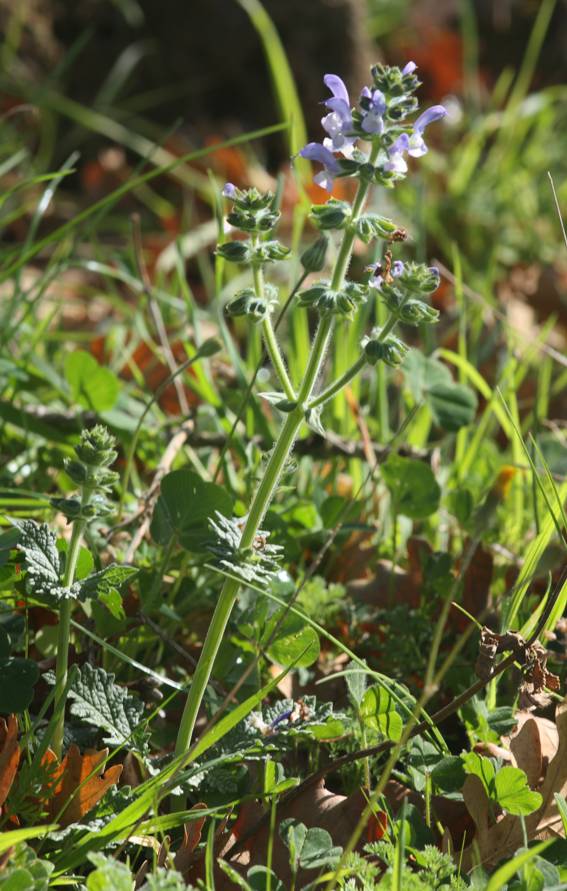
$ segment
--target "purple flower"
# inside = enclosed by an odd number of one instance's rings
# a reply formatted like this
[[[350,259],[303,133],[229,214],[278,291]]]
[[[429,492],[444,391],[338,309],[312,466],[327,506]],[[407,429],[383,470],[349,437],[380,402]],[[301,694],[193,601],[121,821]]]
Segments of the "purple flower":
[[[441,119],[447,115],[446,109],[441,105],[435,105],[423,112],[418,118],[414,124],[413,131],[409,139],[408,153],[413,157],[419,157],[425,154],[428,150],[425,142],[423,138],[423,132],[428,125],[436,121]]]
[[[222,195],[227,198],[232,199],[236,197],[238,191],[235,185],[231,182],[227,182],[224,186],[222,191]]]
[[[388,153],[389,159],[384,166],[384,170],[400,174],[406,173],[408,168],[407,163],[404,157],[404,153],[408,151],[410,144],[409,136],[403,132],[388,149]]]
[[[361,126],[364,131],[370,134],[377,135],[381,135],[384,129],[384,125],[382,117],[386,109],[386,102],[383,93],[379,90],[371,91],[368,87],[364,87],[361,93],[361,99],[366,99]]]
[[[373,278],[369,280],[369,286],[380,289],[385,280],[382,274],[383,270],[379,263],[376,270],[378,274]],[[391,277],[397,277],[402,274],[404,267],[403,261],[396,260],[392,265],[390,272]]]
[[[304,147],[299,153],[302,158],[322,164],[324,169],[314,177],[314,181],[323,188],[330,192],[332,190],[334,177],[340,172],[340,165],[328,147],[317,143],[311,142]]]
[[[327,73],[324,77],[324,82],[333,95],[323,103],[329,110],[329,114],[322,118],[321,122],[329,137],[324,140],[323,145],[331,151],[340,151],[346,154],[350,154],[357,137],[347,135],[352,131],[353,123],[349,96],[346,86],[339,76]]]
[[[415,62],[411,61],[409,61],[402,70],[402,75],[405,75],[412,74],[417,68],[418,67]]]

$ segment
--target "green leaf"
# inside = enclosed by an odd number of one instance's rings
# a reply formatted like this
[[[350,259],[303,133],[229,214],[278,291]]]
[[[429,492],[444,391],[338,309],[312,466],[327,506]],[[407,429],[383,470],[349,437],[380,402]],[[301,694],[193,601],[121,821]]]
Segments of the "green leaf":
[[[271,891],[286,891],[285,886],[277,877],[273,871],[264,866],[259,865],[251,867],[248,871],[247,877],[251,891],[267,891],[268,887],[268,875],[270,879],[270,886]]]
[[[138,573],[137,568],[121,565],[111,564],[104,569],[87,577],[80,583],[80,599],[96,598],[106,606],[115,619],[121,620],[125,617],[120,590],[130,579]]]
[[[403,728],[403,723],[401,717],[396,710],[396,702],[389,692],[379,685],[373,685],[364,694],[360,707],[360,714],[365,724],[378,731],[387,738],[396,741],[400,739]]]
[[[462,789],[466,778],[466,775],[462,759],[457,756],[445,756],[438,761],[431,771],[431,777],[436,786],[443,792],[453,792]]]
[[[465,773],[477,776],[481,781],[488,797],[492,799],[492,795],[495,773],[495,769],[493,763],[490,759],[475,752],[469,752],[460,756],[464,767]]]
[[[71,590],[61,585],[62,557],[57,547],[57,538],[45,523],[39,524],[31,520],[24,520],[16,523],[20,533],[17,548],[23,555],[23,561],[26,572],[26,590],[34,596],[64,599],[73,596]]]
[[[274,637],[267,651],[268,658],[280,665],[287,666],[293,664],[298,667],[306,667],[313,664],[317,660],[320,650],[319,638],[314,629],[304,623],[299,616],[287,615],[279,625],[282,614],[280,610],[272,619],[263,637],[265,643],[270,639],[274,628],[278,627]]]
[[[86,886],[89,891],[134,891],[135,883],[131,872],[127,865],[111,857],[108,857],[101,853],[92,853],[88,855],[89,859],[97,868],[88,875]]]
[[[407,386],[416,402],[427,401],[427,396],[430,389],[442,385],[450,385],[452,381],[451,372],[446,366],[437,360],[425,356],[417,350],[412,350],[405,358],[402,368]]]
[[[218,511],[227,518],[232,515],[232,501],[225,489],[212,483],[204,482],[195,472],[185,469],[180,469],[167,474],[161,481],[161,492],[154,510],[151,526],[151,534],[156,542],[163,545],[169,543],[172,537],[176,537],[181,545],[189,550],[201,550],[211,537],[208,520]]]
[[[430,407],[434,419],[445,431],[454,432],[472,423],[475,417],[478,403],[475,391],[463,384],[446,384],[440,383],[428,390],[426,400]]]
[[[494,785],[494,796],[496,800],[505,811],[516,816],[526,816],[537,810],[541,805],[543,800],[541,794],[530,789],[525,772],[518,768],[510,766],[504,766],[496,774]]]
[[[439,507],[441,491],[430,466],[418,460],[402,457],[392,452],[382,467],[382,475],[391,495],[395,511],[413,519],[423,519],[434,513]]]
[[[50,862],[38,858],[32,848],[26,845],[21,844],[10,854],[8,863],[4,865],[0,875],[0,888],[4,891],[48,891],[50,877],[54,867]],[[2,834],[2,850],[5,850],[4,845],[5,836],[10,836],[13,840],[12,844],[17,844],[17,836],[21,839],[38,837],[56,829],[56,825],[45,827],[35,827]]]
[[[145,733],[140,726],[144,711],[143,703],[114,682],[114,675],[108,673],[101,668],[95,668],[86,662],[79,672],[69,691],[68,697],[72,701],[70,710],[73,715],[91,725],[102,729],[105,733],[103,740],[105,744],[116,746],[127,743],[131,747],[135,747],[141,750],[145,749]]]
[[[10,658],[0,664],[0,714],[21,713],[29,706],[33,698],[34,687],[39,677],[39,668],[34,661],[23,658]]]
[[[65,376],[70,387],[73,401],[93,411],[100,412],[112,409],[116,402],[120,387],[118,379],[111,370],[100,366],[92,355],[81,349],[67,355],[65,359]]]
[[[417,402],[425,402],[429,407],[436,423],[445,430],[453,432],[474,421],[477,405],[477,398],[474,390],[463,384],[456,384],[453,380],[450,370],[437,359],[424,356],[415,349],[406,358],[403,364],[403,370],[407,387]]]
[[[363,671],[352,661],[347,665],[344,677],[347,687],[350,699],[357,708],[360,706],[367,688],[367,674]]]
[[[282,821],[281,834],[290,852],[290,864],[294,874],[299,868],[308,869],[315,869],[334,864],[342,852],[342,848],[333,846],[332,838],[328,832],[320,828],[308,828],[303,824],[292,819]]]

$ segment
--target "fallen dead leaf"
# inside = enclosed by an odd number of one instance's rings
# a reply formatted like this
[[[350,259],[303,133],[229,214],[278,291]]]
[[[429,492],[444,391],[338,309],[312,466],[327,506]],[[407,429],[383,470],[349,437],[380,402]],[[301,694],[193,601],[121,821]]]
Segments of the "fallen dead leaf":
[[[6,719],[0,719],[0,813],[2,806],[6,800],[11,788],[20,760],[20,749],[17,738],[18,730],[18,725],[16,715],[11,715]]]
[[[62,762],[58,763],[55,755],[50,749],[46,755],[45,760],[54,764],[49,790],[50,796],[47,805],[50,820],[66,826],[79,821],[99,802],[108,789],[117,784],[122,771],[122,765],[110,766],[103,775],[105,759],[110,751],[106,748],[100,751],[87,751],[83,756],[76,745],[71,745]]]
[[[207,817],[201,817],[197,819],[187,822],[184,826],[184,833],[182,842],[174,857],[174,866],[184,877],[187,881],[187,873],[195,861],[195,851],[201,839],[202,831]],[[190,811],[195,811],[207,809],[207,805],[201,802],[194,805]]]
[[[476,826],[476,833],[472,843],[463,852],[462,864],[464,869],[468,869],[480,859],[482,865],[489,868],[494,865],[503,857],[511,854],[524,843],[524,825],[528,840],[542,840],[565,835],[561,818],[554,795],[567,795],[567,697],[556,709],[556,728],[558,736],[557,750],[548,765],[543,781],[536,787],[542,797],[542,805],[537,811],[524,818],[523,824],[519,817],[509,814],[497,818],[495,823],[490,817],[489,803],[480,780],[474,776],[468,776],[463,788],[463,798]],[[541,745],[539,741],[536,745],[536,757],[528,755],[527,747],[535,738],[533,725],[520,738],[523,728],[517,736],[517,741],[514,746],[518,765],[531,771],[532,778],[538,769],[537,747]],[[544,766],[543,756],[541,762],[542,770]],[[525,721],[526,726],[531,722]]]

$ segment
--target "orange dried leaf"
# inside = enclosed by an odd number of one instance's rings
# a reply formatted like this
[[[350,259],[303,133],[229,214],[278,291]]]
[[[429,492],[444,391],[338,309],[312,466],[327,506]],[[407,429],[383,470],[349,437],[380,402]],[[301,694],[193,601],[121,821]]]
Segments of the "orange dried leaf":
[[[62,762],[55,768],[51,787],[52,793],[48,803],[49,818],[65,826],[81,820],[101,799],[108,789],[117,784],[123,765],[110,766],[103,775],[105,759],[108,755],[108,749],[98,751],[87,751],[83,756],[76,745],[71,745]],[[47,755],[47,760],[51,761],[56,757],[50,751]]]
[[[5,720],[0,718],[0,807],[4,804],[11,788],[20,760],[20,749],[17,739],[18,727],[16,715],[11,715]]]
[[[201,817],[185,824],[184,829],[183,840],[178,850],[175,855],[174,862],[175,868],[185,877],[188,869],[194,863],[194,853],[201,839],[202,831],[207,817]],[[195,811],[207,809],[207,805],[201,802],[192,807],[190,811]]]

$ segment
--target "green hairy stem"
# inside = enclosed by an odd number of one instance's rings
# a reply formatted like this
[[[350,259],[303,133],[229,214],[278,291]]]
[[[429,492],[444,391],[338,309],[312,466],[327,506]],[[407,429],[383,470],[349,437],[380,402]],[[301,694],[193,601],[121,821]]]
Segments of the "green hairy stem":
[[[312,344],[310,355],[299,392],[296,397],[277,346],[271,325],[263,325],[264,337],[275,370],[288,397],[297,403],[297,407],[289,413],[282,427],[266,468],[264,476],[254,496],[241,539],[242,550],[252,547],[258,530],[271,501],[304,419],[306,409],[320,373],[334,325],[333,316],[329,314],[322,317]],[[190,746],[198,714],[221,642],[241,585],[239,581],[227,579],[224,583],[206,636],[200,658],[191,682],[178,733],[175,750],[177,756],[187,752]],[[355,236],[353,226],[345,230],[333,272],[331,287],[337,290],[341,288],[350,262]],[[369,186],[368,182],[360,181],[353,206],[352,221],[356,220],[364,205]],[[259,296],[263,296],[263,280],[257,269],[254,273],[254,285]],[[371,155],[370,164],[376,160]]]
[[[60,713],[54,729],[51,747],[58,758],[61,759],[63,746],[65,715],[65,703],[64,699],[68,676],[69,645],[71,616],[73,600],[69,598],[62,602],[59,613],[59,619],[57,641],[57,655],[56,659],[54,709],[60,709]],[[65,571],[63,577],[63,587],[69,587],[73,584],[83,535],[87,524],[84,519],[74,521],[70,541],[66,557]],[[81,503],[84,507],[90,499],[90,490],[85,488],[82,495]]]

